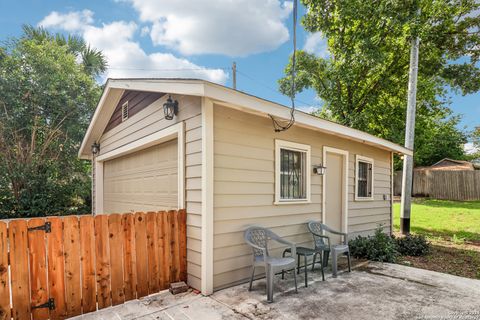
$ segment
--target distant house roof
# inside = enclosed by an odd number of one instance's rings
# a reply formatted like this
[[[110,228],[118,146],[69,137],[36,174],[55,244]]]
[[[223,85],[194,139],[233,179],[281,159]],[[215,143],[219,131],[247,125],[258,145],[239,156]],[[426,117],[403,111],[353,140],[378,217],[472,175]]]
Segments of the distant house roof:
[[[445,158],[428,167],[417,167],[416,170],[423,170],[454,171],[466,171],[464,170],[470,171],[475,170],[474,165],[470,162],[462,160],[456,160],[448,158]]]

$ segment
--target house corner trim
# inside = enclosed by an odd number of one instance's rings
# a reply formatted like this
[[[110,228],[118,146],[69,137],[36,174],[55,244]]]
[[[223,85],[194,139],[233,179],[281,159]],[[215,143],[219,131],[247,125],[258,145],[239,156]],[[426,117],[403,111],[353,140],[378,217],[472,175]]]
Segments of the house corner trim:
[[[201,290],[203,295],[209,295],[213,293],[213,206],[214,184],[214,141],[213,137],[214,133],[213,124],[214,126],[213,103],[211,99],[204,97],[202,99],[202,233],[202,245],[201,260],[202,264],[201,273]]]

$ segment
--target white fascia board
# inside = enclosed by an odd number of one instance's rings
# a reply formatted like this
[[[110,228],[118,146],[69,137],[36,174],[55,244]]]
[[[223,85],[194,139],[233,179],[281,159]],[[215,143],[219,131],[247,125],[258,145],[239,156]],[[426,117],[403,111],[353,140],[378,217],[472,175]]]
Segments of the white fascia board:
[[[134,80],[110,79],[109,83],[111,88],[114,88],[126,90],[132,90],[152,92],[160,92],[174,94],[181,94],[197,96],[204,96],[205,94],[204,90],[205,84],[203,81],[193,80],[161,80],[163,79],[155,80],[142,79]]]
[[[106,85],[105,83],[105,88],[92,118],[90,122],[86,132],[78,153],[78,157],[82,159],[90,159],[90,155],[89,152],[83,152],[86,147],[87,141],[88,141],[94,126],[97,121],[103,105],[108,94],[110,90],[109,85],[109,81],[108,79]]]
[[[124,90],[110,87],[108,81],[95,111],[79,150],[78,157],[82,159],[90,159],[91,155],[90,147],[92,143],[99,139],[107,125],[115,109],[123,94]]]
[[[282,105],[259,98],[255,96],[202,80],[188,79],[108,79],[106,87],[80,149],[79,156],[83,158],[89,157],[90,151],[85,149],[88,143],[93,141],[91,135],[102,135],[101,129],[94,132],[93,128],[100,125],[96,124],[100,116],[107,118],[111,116],[112,110],[107,114],[101,115],[102,110],[104,109],[105,101],[112,89],[148,91],[151,92],[160,92],[198,96],[211,98],[213,100],[238,109],[265,115],[270,114],[280,118],[288,119],[290,116],[290,109]],[[401,154],[412,155],[413,151],[386,140],[358,130],[351,128],[299,111],[295,114],[297,124],[312,129],[344,137],[345,138],[396,152]]]
[[[402,154],[413,155],[412,150],[407,149],[387,140],[377,137],[359,130],[348,127],[326,120],[317,117],[300,111],[295,112],[296,123],[315,129],[347,138],[353,140],[381,147],[390,151],[394,151]],[[290,109],[276,103],[268,101],[240,92],[231,90],[214,84],[206,83],[205,95],[219,101],[223,101],[243,109],[251,109],[260,113],[269,114],[286,119],[290,119]]]

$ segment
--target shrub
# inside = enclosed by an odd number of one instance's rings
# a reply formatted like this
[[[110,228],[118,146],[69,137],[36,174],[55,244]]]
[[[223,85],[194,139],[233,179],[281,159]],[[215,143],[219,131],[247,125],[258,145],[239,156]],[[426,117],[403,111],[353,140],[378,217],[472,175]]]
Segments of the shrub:
[[[395,239],[388,235],[383,232],[383,229],[380,225],[376,230],[374,235],[366,237],[359,236],[353,240],[349,241],[350,252],[353,257],[360,258],[364,258],[375,261],[385,262],[389,262],[394,263],[398,255]]]
[[[395,239],[397,247],[398,252],[402,255],[411,256],[423,256],[427,254],[430,250],[430,244],[423,235],[408,235],[403,237],[399,237]]]

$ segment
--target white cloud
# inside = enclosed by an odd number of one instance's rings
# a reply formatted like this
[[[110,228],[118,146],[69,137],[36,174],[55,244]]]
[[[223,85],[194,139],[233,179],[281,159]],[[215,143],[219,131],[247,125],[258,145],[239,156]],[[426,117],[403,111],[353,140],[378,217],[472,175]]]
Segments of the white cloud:
[[[474,145],[472,142],[467,142],[469,143],[464,144],[464,150],[466,154],[474,154],[479,151]]]
[[[52,15],[52,13],[38,24],[50,28],[55,28],[78,33],[93,47],[102,51],[105,55],[109,64],[109,68],[104,76],[113,78],[130,77],[156,77],[199,78],[218,83],[225,83],[228,76],[224,70],[220,69],[210,69],[195,64],[185,59],[176,57],[169,53],[156,52],[148,54],[141,48],[139,43],[133,40],[138,31],[138,26],[133,22],[116,21],[99,27],[93,25],[93,18],[88,22],[81,24],[77,24],[75,28],[72,26],[67,30],[64,24],[66,17],[79,16],[80,12],[71,12],[66,14],[55,13],[55,19],[46,19]],[[48,23],[44,24],[46,20]]]
[[[307,37],[303,48],[306,52],[314,54],[319,57],[324,58],[328,58],[329,54],[327,41],[321,32],[317,32],[313,33],[309,33]]]
[[[93,12],[86,9],[82,11],[77,11],[71,12],[64,14],[54,11],[45,17],[45,18],[38,24],[46,28],[53,28],[62,29],[70,32],[77,31],[83,28],[85,25],[93,23]]]
[[[230,56],[241,56],[268,51],[275,49],[289,39],[289,33],[285,23],[292,9],[292,2],[280,0],[238,0],[234,1],[218,0],[126,0],[139,12],[141,21],[152,23],[150,34],[154,45],[162,45],[175,50],[185,55],[202,54],[222,54]]]

